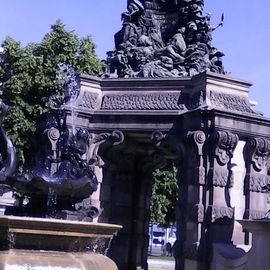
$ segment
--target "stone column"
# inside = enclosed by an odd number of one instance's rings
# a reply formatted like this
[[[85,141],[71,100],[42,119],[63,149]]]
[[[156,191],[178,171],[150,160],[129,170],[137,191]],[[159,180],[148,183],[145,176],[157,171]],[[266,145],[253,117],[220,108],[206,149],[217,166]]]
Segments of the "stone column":
[[[231,169],[231,160],[233,153],[238,141],[238,136],[227,131],[214,131],[211,135],[207,136],[203,131],[188,132],[186,144],[184,142],[184,158],[182,165],[179,169],[179,215],[177,220],[178,226],[178,238],[176,248],[176,269],[181,270],[183,269],[188,270],[197,269],[204,270],[208,269],[211,261],[213,243],[231,243],[233,228],[234,211],[230,204],[230,189],[233,183],[233,173]]]
[[[202,225],[204,220],[206,193],[205,178],[204,145],[207,137],[203,131],[194,131],[187,134],[186,140],[183,144],[183,151],[178,170],[179,198],[177,221],[177,239],[175,251],[176,265],[176,270],[193,269],[197,269],[197,263],[199,259],[199,245],[200,247]]]
[[[209,146],[209,168],[207,178],[207,184],[208,188],[207,195],[207,208],[206,231],[206,239],[204,251],[205,251],[204,258],[206,259],[204,263],[206,268],[201,269],[208,269],[210,263],[212,258],[212,248],[214,243],[232,244],[232,238],[234,222],[234,210],[231,206],[230,190],[233,185],[234,180],[231,161],[235,149],[239,140],[237,135],[226,131],[215,131],[210,135]]]
[[[268,165],[270,154],[270,141],[264,138],[255,138],[248,140],[245,146],[244,153],[246,167],[245,186],[244,190],[246,199],[245,204],[245,212],[244,219],[260,219],[264,217],[267,211],[267,199],[266,190],[262,189],[269,183],[268,169]],[[248,235],[246,235],[246,244],[248,244]]]

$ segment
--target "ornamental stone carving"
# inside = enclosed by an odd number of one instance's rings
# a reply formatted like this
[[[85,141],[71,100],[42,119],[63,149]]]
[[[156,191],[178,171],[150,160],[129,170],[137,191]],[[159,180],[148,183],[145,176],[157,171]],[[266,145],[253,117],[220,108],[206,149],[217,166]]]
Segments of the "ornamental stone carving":
[[[233,184],[233,173],[231,169],[231,165],[230,162],[238,142],[238,136],[227,131],[215,131],[211,137],[211,141],[212,155],[213,161],[211,167],[209,171],[209,184],[212,184],[213,186],[226,187],[231,187]]]
[[[241,112],[256,114],[255,113],[251,108],[247,97],[232,95],[233,94],[222,93],[214,91],[210,91],[210,98],[209,96],[212,105],[215,106],[229,110]]]
[[[181,95],[181,91],[176,93],[151,93],[125,94],[120,95],[116,94],[105,95],[102,102],[101,109],[104,110],[147,110],[145,111],[152,110],[186,110],[185,104],[180,104],[179,101]]]
[[[254,169],[259,172],[263,170],[266,166],[270,155],[270,141],[264,138],[252,138],[254,139],[248,141],[247,144],[247,150],[248,148],[247,154],[252,164]]]
[[[195,184],[204,185],[205,183],[205,169],[203,165],[203,147],[206,140],[206,136],[204,132],[199,130],[199,131],[188,132],[187,137],[187,143],[188,163],[189,165],[187,169],[187,174],[188,184],[192,184],[197,185]]]
[[[247,142],[244,151],[247,173],[245,179],[245,189],[250,191],[263,193],[267,191],[264,189],[269,183],[268,167],[270,154],[270,140],[263,138],[253,138]]]
[[[79,107],[81,107],[93,110],[97,107],[98,100],[98,96],[100,96],[96,93],[84,93],[84,94],[81,101],[80,100]]]
[[[216,26],[212,26],[210,22],[211,15],[203,12],[204,6],[204,1],[200,0],[180,1],[146,0],[128,0],[127,11],[122,14],[123,27],[119,32],[115,34],[115,50],[107,53],[107,67],[102,76],[107,77],[177,77],[192,76],[206,71],[210,71],[218,73],[225,73],[222,62],[223,53],[212,46],[212,32],[223,25],[223,14],[220,23]]]
[[[223,224],[230,223],[231,223],[234,217],[234,209],[230,207],[221,206],[213,205],[209,205],[207,211],[208,222],[210,223],[214,223],[218,222]]]

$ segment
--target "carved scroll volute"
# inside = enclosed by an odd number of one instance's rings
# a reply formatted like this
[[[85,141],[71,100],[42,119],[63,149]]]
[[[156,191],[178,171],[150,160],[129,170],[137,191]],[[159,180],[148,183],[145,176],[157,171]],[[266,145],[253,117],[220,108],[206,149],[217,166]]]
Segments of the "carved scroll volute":
[[[239,140],[238,136],[227,131],[216,131],[212,134],[211,141],[212,145],[212,149],[214,161],[211,167],[210,172],[212,175],[212,180],[213,186],[227,187],[231,187],[233,184],[233,173],[231,169],[230,163],[232,156],[233,158],[233,153],[236,147]]]
[[[117,130],[115,130],[111,133],[91,134],[90,138],[89,139],[89,149],[87,155],[87,160],[94,166],[102,167],[104,164],[104,162],[98,153],[100,145],[106,142],[114,146],[121,144],[124,140],[124,135],[121,131]]]
[[[253,138],[247,142],[246,148],[247,152],[247,156],[252,164],[254,169],[255,170],[259,172],[266,168],[270,154],[270,141],[264,138]]]
[[[206,140],[206,136],[204,132],[202,131],[195,131],[191,132],[188,132],[187,137],[187,141],[188,143],[187,148],[188,148],[186,152],[188,155],[188,169],[189,177],[190,179],[189,184],[193,183],[194,184],[204,185],[205,183],[205,169],[203,165],[203,147]]]
[[[60,154],[57,148],[57,144],[59,140],[60,136],[60,131],[56,128],[52,127],[52,128],[45,130],[44,133],[47,133],[48,138],[51,144],[52,156],[52,160],[50,168],[50,174],[51,176],[57,171],[58,167],[58,162],[57,160]]]
[[[212,141],[215,145],[215,156],[217,160],[221,166],[225,165],[229,162],[233,155],[233,153],[237,145],[239,139],[238,136],[227,131],[215,131],[213,135],[212,136]]]
[[[264,138],[253,138],[247,142],[245,148],[244,153],[246,165],[247,173],[245,181],[245,189],[250,191],[257,192],[266,192],[262,189],[269,183],[268,177],[269,179],[268,170],[270,154],[270,141]]]

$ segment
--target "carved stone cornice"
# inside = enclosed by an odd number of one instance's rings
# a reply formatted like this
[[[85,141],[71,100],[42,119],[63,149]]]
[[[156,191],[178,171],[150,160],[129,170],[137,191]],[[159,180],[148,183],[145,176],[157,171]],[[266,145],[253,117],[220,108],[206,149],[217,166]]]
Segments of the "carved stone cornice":
[[[214,186],[221,187],[232,187],[233,183],[233,172],[231,169],[230,162],[239,139],[238,136],[227,131],[215,131],[211,137],[212,159],[213,159],[211,167],[209,171],[208,179],[210,183]]]
[[[255,113],[252,109],[250,105],[248,97],[244,96],[230,94],[218,92],[219,91],[210,91],[209,95],[208,95],[210,102],[211,100],[211,105],[217,107],[222,108],[233,111],[249,113],[253,114]]]

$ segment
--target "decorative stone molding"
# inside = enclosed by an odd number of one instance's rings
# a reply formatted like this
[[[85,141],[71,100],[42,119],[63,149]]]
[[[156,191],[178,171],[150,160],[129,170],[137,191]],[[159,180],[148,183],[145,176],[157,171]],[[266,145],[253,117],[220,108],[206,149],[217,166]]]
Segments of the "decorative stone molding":
[[[227,131],[215,131],[212,136],[212,142],[215,143],[215,155],[220,165],[225,165],[229,162],[233,155],[233,152],[235,149],[239,139],[238,136]]]
[[[226,224],[232,222],[234,217],[234,209],[230,207],[226,207],[214,205],[209,205],[207,211],[208,222],[211,223],[215,223],[217,222],[222,224]]]
[[[233,183],[233,173],[231,169],[231,165],[230,162],[239,139],[238,136],[227,131],[215,131],[211,137],[212,146],[213,160],[212,166],[209,171],[209,181],[213,186],[226,187],[232,187]]]
[[[249,178],[249,188],[248,188],[250,191],[262,193],[266,192],[266,189],[264,189],[269,183],[269,178],[265,175],[258,173],[252,173]]]
[[[55,127],[51,127],[51,128],[44,131],[45,135],[46,133],[51,144],[51,148],[52,152],[51,158],[50,175],[52,175],[56,172],[58,168],[57,159],[59,157],[58,148],[57,150],[57,145],[61,135],[60,131],[56,128]]]
[[[91,93],[85,92],[78,106],[81,107],[93,110],[96,109],[98,102],[98,95],[99,97],[98,93]]]
[[[212,105],[215,106],[226,109],[234,111],[244,112],[253,114],[257,114],[251,109],[248,98],[244,96],[238,96],[230,94],[223,93],[214,91],[210,91],[209,97]]]
[[[203,147],[206,140],[206,136],[204,132],[199,130],[199,131],[188,132],[187,137],[187,151],[186,151],[188,159],[188,163],[189,165],[187,169],[187,178],[188,184],[195,184],[204,185],[205,183],[205,169],[203,165]]]
[[[145,111],[152,110],[186,110],[185,104],[180,104],[181,92],[171,93],[144,93],[122,94],[109,94],[104,96],[102,101],[101,110],[147,110]]]

